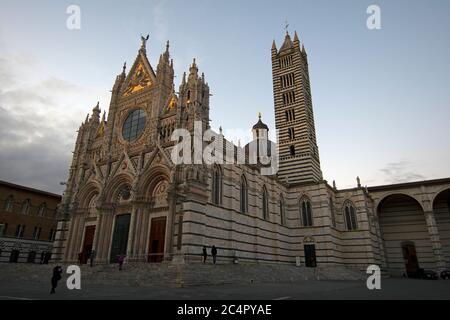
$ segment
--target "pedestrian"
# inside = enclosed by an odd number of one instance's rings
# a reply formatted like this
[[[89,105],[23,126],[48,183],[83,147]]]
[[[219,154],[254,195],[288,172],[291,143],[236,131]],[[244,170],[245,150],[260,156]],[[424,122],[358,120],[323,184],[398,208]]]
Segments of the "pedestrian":
[[[124,254],[120,254],[118,258],[119,270],[120,272],[122,269],[122,267],[124,262],[125,256]]]
[[[215,246],[213,245],[211,250],[211,254],[213,258],[213,263],[216,264],[216,262],[217,250]]]
[[[90,254],[90,267],[93,267],[95,257],[96,253],[95,250],[92,250]]]
[[[207,258],[207,250],[206,246],[203,246],[203,263],[205,263]]]
[[[45,255],[44,260],[44,264],[48,264],[51,258],[51,252],[46,252]]]
[[[60,281],[62,277],[61,275],[63,271],[61,266],[55,266],[53,269],[53,274],[51,280],[51,284],[52,286],[50,294],[54,294],[56,293],[55,290],[57,286],[59,279]]]

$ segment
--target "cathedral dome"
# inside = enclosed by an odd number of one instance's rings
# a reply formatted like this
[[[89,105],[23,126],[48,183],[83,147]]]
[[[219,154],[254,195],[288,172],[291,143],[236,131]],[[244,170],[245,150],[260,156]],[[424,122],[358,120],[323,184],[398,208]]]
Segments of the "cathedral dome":
[[[260,129],[269,130],[268,126],[264,123],[262,122],[261,118],[261,114],[259,114],[259,121],[253,126],[253,130],[258,130]]]

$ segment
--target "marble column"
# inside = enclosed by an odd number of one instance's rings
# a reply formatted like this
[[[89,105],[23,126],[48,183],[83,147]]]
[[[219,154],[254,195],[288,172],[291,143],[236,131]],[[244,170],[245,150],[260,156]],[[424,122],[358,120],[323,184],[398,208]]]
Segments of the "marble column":
[[[167,198],[169,206],[169,209],[167,217],[167,224],[166,231],[167,229],[165,240],[165,245],[164,260],[168,261],[172,260],[173,248],[174,226],[174,220],[176,212],[176,196],[172,190],[169,190],[168,193]]]
[[[428,229],[435,259],[437,270],[443,270],[446,266],[445,261],[442,250],[442,246],[436,221],[435,216],[433,211],[425,212],[425,216]]]
[[[109,263],[109,250],[111,239],[112,230],[114,219],[114,214],[112,209],[108,209],[102,208],[104,209],[99,210],[98,236],[96,245],[97,259],[96,259],[98,263]]]

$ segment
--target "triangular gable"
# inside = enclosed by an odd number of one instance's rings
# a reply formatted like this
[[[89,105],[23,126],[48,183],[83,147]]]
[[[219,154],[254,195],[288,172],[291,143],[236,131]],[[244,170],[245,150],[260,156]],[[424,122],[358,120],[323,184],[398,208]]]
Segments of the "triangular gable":
[[[178,98],[176,94],[174,93],[172,93],[165,104],[162,109],[162,115],[171,113],[175,113],[178,105]]]
[[[110,176],[110,178],[115,176],[120,173],[127,173],[132,175],[132,176],[136,175],[136,169],[134,164],[130,159],[125,149],[122,155],[112,171],[112,173]]]
[[[168,166],[166,167],[172,168],[174,165],[169,156],[159,144],[158,144],[156,149],[152,152],[145,164],[143,169],[142,172],[144,172],[153,164],[162,164]]]
[[[128,74],[123,87],[123,95],[128,96],[145,88],[150,87],[154,85],[156,81],[156,76],[144,52],[141,49],[135,61]]]

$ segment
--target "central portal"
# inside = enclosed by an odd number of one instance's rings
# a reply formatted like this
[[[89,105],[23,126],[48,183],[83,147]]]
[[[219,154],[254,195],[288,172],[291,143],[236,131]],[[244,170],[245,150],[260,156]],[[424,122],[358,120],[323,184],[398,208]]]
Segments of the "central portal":
[[[112,263],[117,263],[119,255],[126,255],[128,239],[129,230],[131,214],[125,214],[116,216],[116,218],[111,248],[110,261]]]
[[[149,251],[148,262],[155,263],[159,263],[163,261],[164,255],[165,238],[166,222],[166,217],[161,217],[157,218],[153,218],[151,221],[151,225],[149,247]]]

